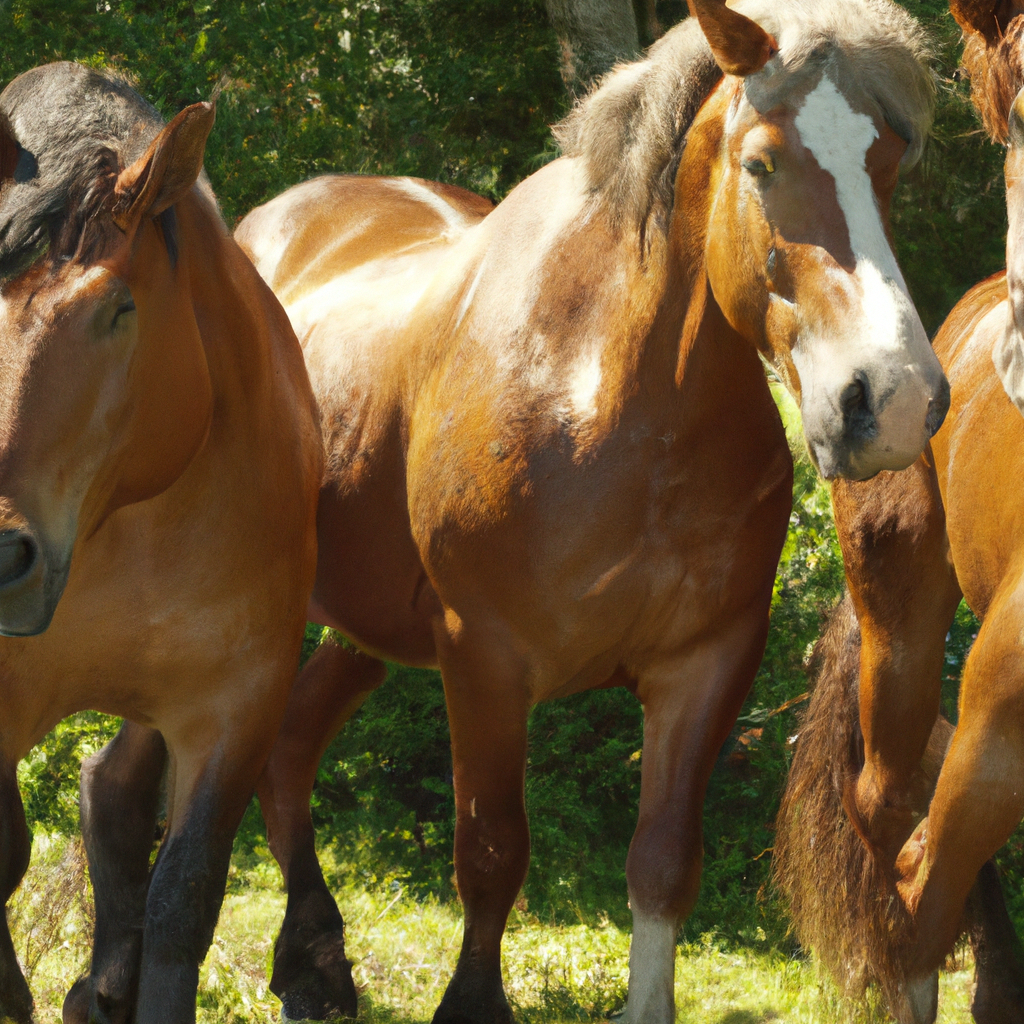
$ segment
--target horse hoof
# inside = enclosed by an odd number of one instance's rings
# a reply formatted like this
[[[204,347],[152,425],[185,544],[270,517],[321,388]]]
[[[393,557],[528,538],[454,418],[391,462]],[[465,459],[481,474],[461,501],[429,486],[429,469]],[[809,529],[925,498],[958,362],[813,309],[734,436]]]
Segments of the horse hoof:
[[[432,1024],[515,1024],[514,1018],[503,989],[499,972],[496,978],[475,976],[469,972],[461,973],[457,969],[432,1019]]]
[[[88,975],[75,981],[65,998],[62,1008],[62,1018],[63,1024],[88,1024],[91,995]]]
[[[345,957],[343,942],[321,941],[306,949],[299,964],[295,956],[289,956],[286,968],[283,959],[275,958],[274,974],[270,988],[282,999],[282,1019],[292,1021],[307,1020],[322,1021],[356,1017],[358,1010],[357,995],[351,971],[351,962]]]
[[[907,981],[902,985],[895,1005],[890,1008],[890,1012],[899,1024],[934,1024],[937,1014],[939,978],[937,970],[925,978]]]

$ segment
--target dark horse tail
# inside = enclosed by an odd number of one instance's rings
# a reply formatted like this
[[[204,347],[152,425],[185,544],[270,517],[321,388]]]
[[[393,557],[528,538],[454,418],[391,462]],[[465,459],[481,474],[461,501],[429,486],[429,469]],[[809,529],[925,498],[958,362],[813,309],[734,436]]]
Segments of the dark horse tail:
[[[909,919],[896,891],[892,873],[882,870],[854,822],[853,788],[864,762],[858,703],[860,629],[848,592],[833,612],[811,658],[815,681],[810,703],[801,724],[795,754],[778,818],[774,857],[774,879],[788,901],[796,936],[802,945],[816,954],[846,996],[861,997],[872,982],[878,983],[886,997],[895,995],[903,978],[899,949],[905,947]]]

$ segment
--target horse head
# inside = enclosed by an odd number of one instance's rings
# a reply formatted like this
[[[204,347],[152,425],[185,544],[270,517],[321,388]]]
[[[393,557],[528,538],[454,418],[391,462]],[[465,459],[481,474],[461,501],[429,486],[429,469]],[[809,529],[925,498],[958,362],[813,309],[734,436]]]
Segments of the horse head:
[[[205,142],[215,116],[211,103],[188,106],[167,124],[124,83],[70,63],[32,69],[11,83],[0,96],[0,580],[0,634],[23,636],[45,631],[64,590],[76,541],[93,535],[116,508],[159,495],[178,478],[207,437],[212,415],[212,391],[206,357],[190,298],[186,260],[180,250],[174,206],[193,188],[201,171]]]
[[[935,91],[917,26],[893,5],[876,0],[818,6],[745,0],[731,9],[716,0],[690,0],[725,80],[693,121],[677,182],[676,208],[694,207],[701,190],[708,191],[708,165],[712,165],[706,239],[707,276],[712,294],[732,327],[756,345],[800,402],[810,454],[825,477],[867,478],[882,470],[899,470],[913,462],[942,422],[949,405],[949,388],[897,266],[887,220],[899,167],[917,159],[931,120]]]

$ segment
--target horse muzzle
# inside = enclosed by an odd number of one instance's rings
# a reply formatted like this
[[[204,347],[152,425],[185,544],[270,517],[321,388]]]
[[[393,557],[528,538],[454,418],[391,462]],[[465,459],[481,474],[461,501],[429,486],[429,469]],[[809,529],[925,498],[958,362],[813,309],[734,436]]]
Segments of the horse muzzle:
[[[825,479],[865,480],[884,470],[898,471],[906,468],[916,460],[944,421],[950,405],[950,387],[945,375],[938,371],[934,383],[917,377],[907,381],[897,389],[875,387],[865,373],[857,371],[832,400],[826,403],[822,415],[814,415],[817,410],[809,409],[804,414],[805,434],[812,459]]]
[[[39,634],[47,629],[64,588],[67,576],[66,570],[54,572],[50,566],[43,546],[34,532],[25,528],[11,528],[0,531],[0,636],[23,637]]]

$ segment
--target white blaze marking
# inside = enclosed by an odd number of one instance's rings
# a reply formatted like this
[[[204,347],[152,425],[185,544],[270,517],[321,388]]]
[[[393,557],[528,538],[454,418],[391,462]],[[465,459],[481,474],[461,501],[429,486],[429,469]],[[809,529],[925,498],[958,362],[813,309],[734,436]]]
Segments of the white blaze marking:
[[[794,122],[804,145],[814,156],[820,167],[834,177],[838,201],[845,218],[852,252],[856,261],[855,276],[861,287],[861,307],[873,350],[904,348],[909,340],[901,329],[909,302],[904,281],[886,237],[866,162],[867,151],[879,135],[871,116],[855,111],[830,78],[823,75],[817,86],[809,93]],[[912,319],[917,320],[916,312],[912,312]]]
[[[671,1024],[674,1020],[674,981],[676,925],[674,920],[646,915],[633,909],[633,931],[630,951],[627,1007],[622,1019],[627,1024]]]

